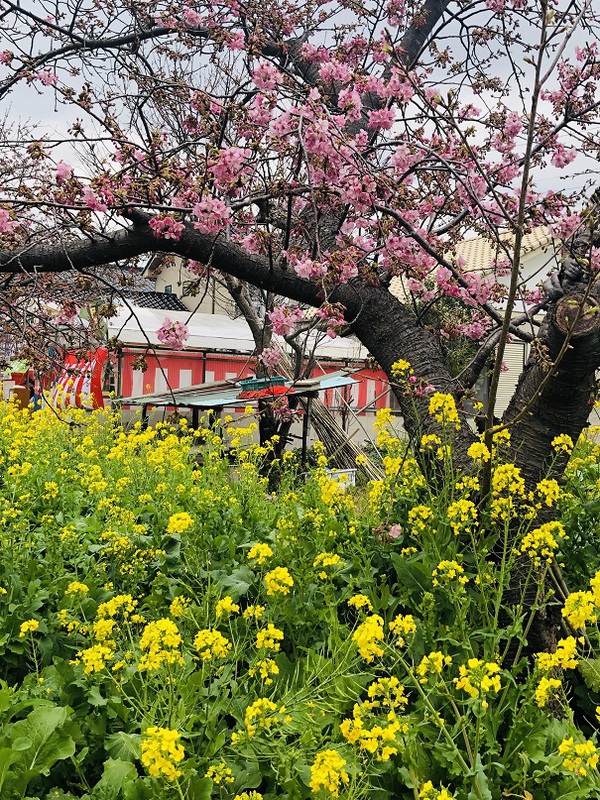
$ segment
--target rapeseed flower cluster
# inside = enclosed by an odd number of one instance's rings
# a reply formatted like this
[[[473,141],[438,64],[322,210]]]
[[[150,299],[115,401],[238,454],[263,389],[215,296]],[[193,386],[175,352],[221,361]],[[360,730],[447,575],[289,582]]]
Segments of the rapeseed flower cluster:
[[[568,737],[559,743],[558,752],[562,759],[562,763],[565,768],[570,771],[581,777],[585,777],[590,769],[595,769],[598,763],[599,756],[595,745],[590,741],[576,743],[573,737]]]
[[[34,619],[30,619],[22,623],[20,627],[19,637],[24,638],[28,633],[32,633],[39,629],[39,621]]]
[[[273,726],[291,722],[291,716],[288,714],[284,705],[279,706],[275,703],[267,698],[259,698],[247,707],[244,716],[244,723],[248,737],[254,737],[259,730],[264,730],[269,731]]]
[[[373,606],[370,600],[366,595],[362,594],[356,594],[347,601],[347,605],[358,610],[365,609],[372,612]]]
[[[577,644],[575,638],[571,637],[567,637],[559,640],[556,649],[554,653],[538,653],[536,656],[536,665],[539,670],[546,673],[554,669],[575,669],[578,663],[577,654]]]
[[[411,508],[408,513],[408,520],[409,524],[412,528],[412,533],[417,536],[425,533],[432,528],[434,521],[434,511],[428,506],[420,504]]]
[[[325,570],[325,568],[338,566],[341,562],[341,558],[338,554],[328,553],[319,553],[313,561],[313,568],[321,569],[319,570],[318,577],[324,580],[328,577],[328,573]]]
[[[452,662],[452,657],[444,654],[439,651],[431,651],[429,654],[424,656],[418,665],[416,671],[420,678],[420,683],[424,684],[428,682],[429,677],[435,677],[441,675],[445,666],[449,666]]]
[[[183,773],[175,767],[184,759],[185,753],[183,746],[178,743],[181,736],[178,731],[155,726],[151,726],[145,731],[140,748],[141,753],[140,758],[142,764],[152,777],[163,777],[171,781],[175,780]]]
[[[375,657],[381,657],[384,652],[379,643],[384,640],[383,623],[383,619],[378,615],[369,615],[357,628],[353,634],[353,640],[357,645],[360,656],[365,659],[368,663],[372,663]]]
[[[447,789],[443,787],[440,790],[436,789],[431,781],[427,781],[420,788],[418,796],[419,800],[453,800],[453,797]]]
[[[267,590],[267,596],[278,594],[288,595],[294,584],[294,580],[286,567],[277,567],[265,574],[264,580]]]
[[[343,784],[347,784],[349,781],[348,773],[344,770],[347,762],[342,758],[337,750],[333,749],[326,749],[317,754],[311,768],[310,787],[312,792],[316,793],[322,790],[327,791],[332,797],[339,797],[340,789]]]
[[[494,662],[484,662],[482,659],[472,658],[468,660],[466,665],[459,665],[459,677],[454,679],[455,684],[457,689],[465,691],[472,698],[491,693],[498,693],[501,689],[500,668],[498,664]]]
[[[218,785],[225,784],[230,784],[234,782],[232,770],[223,762],[218,763],[218,764],[210,766],[204,776],[212,780],[214,784]]]
[[[180,650],[182,639],[175,622],[167,618],[163,618],[147,624],[142,633],[139,644],[143,654],[139,661],[138,666],[139,670],[155,671],[160,669],[164,664],[173,665],[183,665],[184,660]]]
[[[226,596],[218,601],[216,605],[216,611],[215,609],[216,617],[218,618],[239,612],[240,608],[238,604],[234,603],[232,598],[230,596]]]
[[[574,592],[570,594],[566,599],[562,610],[562,614],[574,629],[584,629],[588,623],[597,624],[600,611],[600,570],[590,580],[590,590]]]
[[[560,540],[565,539],[566,535],[564,528],[560,522],[556,521],[552,521],[541,525],[541,526],[530,531],[524,536],[520,548],[520,552],[528,555],[532,560],[535,567],[541,566],[542,560],[549,564],[553,561],[555,554],[559,547]]]
[[[85,595],[90,591],[87,585],[77,581],[72,581],[67,587],[65,591],[65,595],[71,597],[81,595]]]
[[[250,548],[247,554],[247,560],[256,560],[259,565],[262,565],[267,559],[272,557],[274,553],[271,547],[265,543],[258,543]]]
[[[442,560],[432,572],[433,586],[447,585],[456,582],[459,586],[463,586],[468,583],[468,579],[464,574],[464,569],[457,561]]]
[[[552,439],[551,445],[556,453],[563,452],[569,455],[572,451],[574,446],[572,438],[566,434],[561,434]]]
[[[477,462],[484,463],[490,460],[491,456],[490,452],[486,445],[482,442],[473,442],[468,449],[467,453],[473,460]]]
[[[169,607],[169,612],[172,617],[179,618],[185,615],[190,606],[191,600],[182,595],[174,597]]]
[[[280,643],[284,638],[284,632],[275,627],[272,623],[268,623],[266,628],[258,631],[256,637],[256,650],[270,650],[276,652],[280,651]]]
[[[449,504],[447,511],[447,518],[454,535],[458,536],[463,532],[470,530],[477,521],[477,509],[474,503],[470,499],[462,498]]]
[[[537,704],[540,708],[544,707],[552,700],[556,697],[562,685],[561,681],[556,678],[549,678],[545,676],[542,676],[535,690],[534,696]]]
[[[429,406],[429,414],[435,418],[442,426],[453,426],[457,431],[460,427],[460,422],[454,398],[451,394],[436,392],[430,397]]]
[[[389,630],[396,635],[396,645],[402,648],[405,644],[405,637],[410,636],[416,632],[417,628],[416,624],[412,615],[397,615],[389,624]]]
[[[581,629],[585,628],[587,623],[595,623],[598,619],[598,610],[595,604],[593,592],[587,591],[580,591],[569,594],[565,601],[564,606],[561,611],[562,616],[566,618],[571,626],[576,629]]]
[[[273,683],[273,676],[277,676],[280,671],[278,666],[274,660],[269,658],[265,658],[257,661],[253,667],[249,668],[248,673],[251,677],[258,675],[267,686]]]
[[[79,651],[76,658],[73,662],[74,664],[83,663],[83,670],[86,675],[103,671],[107,667],[107,662],[112,660],[115,656],[115,652],[114,648],[103,644],[97,644]]]
[[[133,598],[131,594],[115,595],[114,597],[98,606],[97,613],[97,618],[114,617],[121,613],[124,619],[128,619],[134,611],[139,602]]]
[[[169,519],[166,530],[166,534],[178,534],[183,533],[192,528],[195,523],[190,514],[186,512],[180,512],[172,515]]]
[[[218,631],[210,629],[203,629],[198,632],[194,639],[194,645],[199,652],[201,657],[205,661],[209,661],[214,658],[219,659],[226,658],[232,648],[231,642]]]

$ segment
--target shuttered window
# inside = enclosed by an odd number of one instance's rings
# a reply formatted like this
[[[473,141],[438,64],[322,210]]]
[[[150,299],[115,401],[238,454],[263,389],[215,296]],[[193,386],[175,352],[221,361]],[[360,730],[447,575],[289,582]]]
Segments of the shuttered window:
[[[495,413],[496,417],[501,417],[508,405],[512,397],[525,363],[526,355],[526,343],[518,342],[507,343],[504,355],[504,362],[508,369],[500,374]]]

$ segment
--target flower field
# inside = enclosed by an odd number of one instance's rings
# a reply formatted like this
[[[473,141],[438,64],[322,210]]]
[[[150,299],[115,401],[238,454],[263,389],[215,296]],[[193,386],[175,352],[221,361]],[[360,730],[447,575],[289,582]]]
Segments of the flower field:
[[[378,427],[386,479],[346,490],[327,473],[325,456],[316,445],[317,467],[307,476],[300,475],[293,456],[285,455],[276,495],[264,473],[268,450],[252,444],[253,421],[190,432],[185,423],[124,430],[116,417],[74,411],[67,421],[46,410],[33,414],[9,404],[0,405],[0,509],[3,543],[0,570],[0,798],[52,800],[293,800],[307,798],[466,800],[511,797],[540,800],[599,797],[596,703],[600,703],[600,662],[595,659],[600,592],[597,564],[586,552],[585,530],[597,535],[598,447],[590,440],[578,444],[563,487],[547,479],[529,493],[517,469],[503,460],[508,434],[499,434],[492,454],[481,444],[472,446],[473,474],[454,475],[449,457],[456,416],[447,396],[434,396],[430,412],[439,416],[445,435],[424,437],[420,447],[429,453],[438,479],[423,474],[391,427],[391,414],[380,413]],[[563,634],[555,653],[528,654],[526,643],[535,611],[551,603],[552,584],[543,580],[556,561],[564,560],[567,582],[577,581],[561,615]],[[494,461],[490,515],[482,520],[476,502],[478,464]],[[508,608],[505,593],[517,571],[523,596]],[[557,507],[563,516],[539,524],[538,511]],[[562,439],[555,444],[558,457],[573,444]]]

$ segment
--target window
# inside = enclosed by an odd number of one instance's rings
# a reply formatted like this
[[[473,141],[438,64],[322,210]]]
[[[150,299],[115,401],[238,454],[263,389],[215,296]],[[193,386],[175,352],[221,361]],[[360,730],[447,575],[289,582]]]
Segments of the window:
[[[169,285],[165,285],[164,289],[164,293],[169,294],[173,293],[172,285],[170,283]]]

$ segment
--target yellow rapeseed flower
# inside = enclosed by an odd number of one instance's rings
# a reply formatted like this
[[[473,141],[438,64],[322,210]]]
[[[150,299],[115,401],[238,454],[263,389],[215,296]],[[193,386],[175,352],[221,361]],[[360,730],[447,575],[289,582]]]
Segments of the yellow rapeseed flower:
[[[183,533],[193,527],[194,521],[192,517],[186,512],[179,512],[170,516],[166,530],[166,534]]]
[[[89,592],[89,588],[84,584],[77,581],[74,581],[70,583],[65,591],[65,596],[71,596],[84,595]]]
[[[562,684],[560,680],[555,678],[549,678],[543,675],[535,691],[534,696],[539,707],[541,708],[547,705],[549,701],[555,697]]]
[[[372,603],[366,595],[362,594],[356,594],[351,598],[347,601],[347,605],[354,608],[358,610],[365,608],[370,612],[373,608]]]
[[[181,771],[177,769],[175,765],[180,763],[184,758],[184,747],[177,742],[181,737],[178,731],[152,726],[146,730],[141,743],[141,763],[152,777],[163,777],[169,780],[174,780],[181,775]]]
[[[577,654],[577,644],[574,637],[568,637],[560,640],[554,653],[540,653],[536,654],[536,667],[543,672],[548,672],[555,668],[566,669],[575,669],[578,663]]]
[[[199,652],[202,659],[206,661],[216,658],[225,658],[228,654],[232,647],[231,642],[219,632],[211,629],[203,629],[198,632],[194,639],[194,645]]]
[[[218,601],[216,605],[216,617],[219,618],[222,616],[237,613],[240,609],[239,605],[233,602],[232,598],[230,596],[226,596]]]
[[[370,664],[375,658],[382,656],[384,652],[378,643],[384,640],[383,625],[383,619],[378,615],[370,615],[365,620],[353,633],[353,640],[357,645],[359,654]]]
[[[276,567],[276,568],[267,573],[264,578],[267,589],[267,595],[271,596],[279,593],[285,595],[289,594],[290,588],[294,585],[294,581],[287,568],[285,567]]]
[[[430,397],[429,408],[429,414],[435,418],[438,422],[444,426],[452,425],[458,430],[460,427],[460,422],[454,398],[451,394],[436,392]]]
[[[256,648],[259,650],[272,650],[276,652],[280,650],[280,643],[284,637],[284,632],[277,628],[270,622],[266,628],[258,631],[256,639]]]
[[[21,624],[20,629],[19,637],[24,638],[28,633],[32,633],[39,629],[39,621],[32,619],[26,621]]]
[[[501,683],[499,674],[500,668],[498,664],[494,662],[484,662],[482,659],[472,658],[468,660],[467,665],[461,665],[459,668],[459,677],[454,679],[455,684],[457,689],[462,690],[468,693],[470,697],[475,698],[491,692],[496,693],[501,690]]]
[[[348,773],[343,769],[347,762],[342,758],[337,750],[331,749],[327,749],[317,754],[311,768],[310,788],[315,794],[321,790],[325,790],[334,797],[338,797],[341,785],[349,782]]]
[[[431,651],[427,656],[426,654],[418,665],[416,670],[422,684],[426,683],[429,676],[436,676],[441,674],[444,667],[452,664],[452,658],[439,651]]]
[[[598,618],[598,612],[594,602],[594,595],[589,591],[572,592],[566,599],[561,613],[575,629],[584,629],[587,622],[596,623]]]
[[[267,544],[263,543],[259,543],[250,548],[247,555],[247,560],[256,560],[259,565],[261,565],[269,558],[273,556],[273,549]]]
[[[599,756],[596,748],[592,741],[587,741],[580,743],[575,743],[573,737],[569,737],[561,742],[558,748],[558,752],[562,759],[563,766],[569,771],[581,777],[586,777],[588,769],[595,769],[597,765]]]

